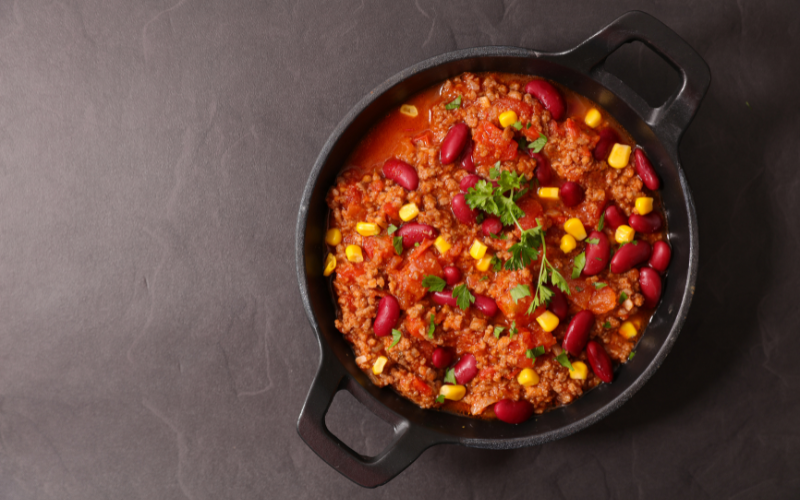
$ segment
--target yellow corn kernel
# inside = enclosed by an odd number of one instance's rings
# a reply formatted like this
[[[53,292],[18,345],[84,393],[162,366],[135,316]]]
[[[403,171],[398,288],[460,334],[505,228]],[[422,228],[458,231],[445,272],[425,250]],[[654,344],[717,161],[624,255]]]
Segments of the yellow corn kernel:
[[[400,107],[400,113],[402,114],[413,118],[418,116],[418,111],[416,107],[417,106],[406,104],[405,104]]]
[[[406,222],[413,220],[419,213],[419,209],[415,203],[410,203],[403,206],[399,211],[399,215],[401,219]]]
[[[517,378],[518,383],[523,386],[526,387],[535,385],[539,383],[539,376],[533,369],[529,368],[524,368],[519,374]]]
[[[385,356],[379,356],[373,365],[372,370],[375,375],[378,375],[382,373],[385,366],[388,360]]]
[[[577,244],[576,240],[573,236],[569,234],[565,234],[561,239],[560,248],[563,253],[567,254],[576,248]]]
[[[365,236],[374,236],[379,234],[381,230],[379,226],[374,223],[360,222],[356,224],[356,230],[360,235]]]
[[[328,245],[335,246],[339,244],[342,239],[342,235],[341,231],[337,228],[333,228],[326,231],[325,241]]]
[[[634,240],[635,230],[627,225],[619,225],[615,232],[615,241],[620,244],[629,243]]]
[[[572,361],[573,370],[569,370],[569,374],[571,379],[582,380],[586,380],[588,373],[588,369],[587,365],[583,362],[579,361]]]
[[[456,401],[460,400],[464,397],[466,392],[466,388],[462,385],[452,385],[446,384],[441,387],[439,394],[445,397],[445,399]]]
[[[571,218],[564,223],[564,230],[569,234],[579,241],[583,240],[588,236],[582,223],[579,219],[575,218]]]
[[[607,161],[610,166],[617,169],[621,169],[627,166],[631,152],[631,146],[625,145],[619,143],[615,143],[612,149]]]
[[[434,246],[436,247],[440,254],[445,255],[449,250],[452,246],[444,237],[438,236],[434,242]]]
[[[361,247],[357,245],[348,245],[345,250],[346,256],[348,261],[352,262],[357,263],[363,262],[363,256]]]
[[[487,250],[487,246],[482,243],[476,239],[473,243],[469,251],[469,253],[475,260],[479,260],[483,258]]]
[[[542,314],[535,318],[544,331],[548,332],[552,332],[558,326],[559,322],[559,317],[549,311],[546,311]]]
[[[504,128],[508,127],[512,125],[518,121],[517,114],[513,110],[509,110],[500,114],[498,118],[500,125]]]
[[[491,264],[492,257],[487,255],[482,258],[477,262],[476,267],[478,270],[484,272],[488,270]]]
[[[596,128],[601,123],[602,117],[599,111],[595,108],[591,108],[585,115],[585,124],[592,128]]]
[[[538,191],[538,196],[543,199],[558,200],[559,198],[559,188],[553,187],[541,187]]]
[[[653,210],[653,197],[640,197],[636,198],[635,205],[637,212],[641,215],[645,215],[649,213]]]
[[[628,340],[636,336],[638,333],[637,329],[631,321],[626,321],[619,327],[619,333]]]
[[[335,255],[331,254],[328,254],[325,261],[325,265],[323,273],[324,276],[327,277],[331,275],[335,269],[337,263]]]

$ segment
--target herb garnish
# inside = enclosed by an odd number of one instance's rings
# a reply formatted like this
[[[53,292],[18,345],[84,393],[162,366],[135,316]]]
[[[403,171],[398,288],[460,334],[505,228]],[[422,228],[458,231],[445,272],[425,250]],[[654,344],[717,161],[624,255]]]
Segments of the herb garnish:
[[[435,316],[434,314],[430,314],[429,321],[428,333],[428,337],[429,339],[433,339],[435,330]]]
[[[518,120],[511,126],[514,128],[519,131],[520,130],[522,129],[522,123]]]
[[[618,303],[622,303],[626,300],[628,299],[628,295],[623,291],[624,292],[620,292],[619,300]]]
[[[499,339],[500,334],[505,330],[505,327],[495,326],[494,325],[494,329],[493,334],[495,338]]]
[[[398,237],[394,237],[392,241],[395,251],[397,255],[402,255],[403,249],[403,240],[402,236],[396,236]]]
[[[450,110],[456,109],[460,107],[462,99],[461,95],[458,96],[458,97],[449,103],[445,106],[445,109]]]
[[[398,344],[402,337],[402,333],[398,330],[397,329],[393,329],[392,331],[392,335],[393,341],[389,348],[392,348]]]
[[[609,286],[605,283],[601,282],[596,282],[592,285],[597,289],[601,289],[607,286]]]
[[[586,258],[585,256],[585,252],[582,252],[576,256],[574,260],[574,265],[572,273],[572,279],[577,279],[580,275],[585,265]]]
[[[604,211],[601,215],[597,228],[598,228],[598,231],[602,231],[604,227],[604,220],[605,214]]]
[[[636,354],[636,351],[631,351],[631,352],[628,357],[628,361],[632,360]]]
[[[547,137],[540,132],[538,139],[537,139],[529,144],[528,148],[533,150],[534,153],[539,153],[544,147],[547,142]]]
[[[453,288],[452,297],[457,299],[457,305],[460,309],[465,310],[469,307],[470,304],[475,302],[475,297],[470,293],[465,284],[461,284]]]
[[[489,236],[494,239],[504,240],[508,239],[506,235],[501,235],[499,236],[495,234],[490,234]]]
[[[457,384],[457,381],[456,381],[454,372],[454,368],[450,368],[446,370],[444,381],[445,383],[456,384]]]
[[[613,327],[612,326],[609,321],[607,321],[603,324],[603,328],[605,329],[609,329]]]
[[[525,297],[530,297],[531,293],[530,294],[530,289],[528,285],[520,284],[510,290],[510,294],[515,304],[521,299]]]
[[[589,238],[585,240],[587,244],[590,244],[595,245],[599,243],[599,239],[597,238]]]
[[[528,349],[526,352],[526,357],[530,359],[535,359],[540,356],[541,356],[545,353],[545,349],[543,345],[540,345],[533,349]]]
[[[509,331],[510,335],[510,338],[513,338],[514,335],[518,333],[518,329],[517,329],[515,321],[512,321],[512,323],[511,327]]]
[[[564,367],[569,369],[570,371],[574,371],[574,369],[571,363],[568,358],[566,351],[562,351],[557,357],[556,355],[556,360]]]
[[[435,401],[440,404],[444,403],[445,401],[445,397],[444,395],[441,395],[437,396]]]
[[[424,277],[421,283],[423,287],[428,289],[431,292],[438,292],[443,291],[446,285],[446,281],[438,276],[432,275],[428,275]]]
[[[501,270],[502,266],[502,262],[500,258],[496,255],[493,255],[490,262],[495,272],[499,272]]]
[[[399,229],[393,224],[390,224],[387,229],[387,234],[390,235]]]

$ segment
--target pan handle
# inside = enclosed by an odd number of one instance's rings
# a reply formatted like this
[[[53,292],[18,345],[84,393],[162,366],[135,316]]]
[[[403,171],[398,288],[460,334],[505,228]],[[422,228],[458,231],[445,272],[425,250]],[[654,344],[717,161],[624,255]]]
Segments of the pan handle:
[[[426,432],[381,404],[347,373],[339,362],[323,352],[320,365],[298,420],[297,427],[298,434],[311,449],[328,464],[349,479],[362,486],[372,488],[384,484],[404,470],[426,449],[438,441]],[[361,403],[383,420],[392,425],[394,432],[394,439],[382,452],[373,457],[364,456],[354,451],[329,431],[325,423],[325,417],[335,395],[340,390],[347,390]]]
[[[701,56],[676,33],[651,15],[638,11],[633,11],[625,14],[573,49],[556,55],[555,59],[592,77],[625,101],[662,137],[671,141],[676,147],[683,132],[687,128],[708,88],[711,77],[709,68]],[[640,96],[624,83],[604,69],[604,63],[607,57],[622,45],[633,41],[641,41],[658,54],[681,74],[682,82],[678,90],[660,107],[653,108]]]

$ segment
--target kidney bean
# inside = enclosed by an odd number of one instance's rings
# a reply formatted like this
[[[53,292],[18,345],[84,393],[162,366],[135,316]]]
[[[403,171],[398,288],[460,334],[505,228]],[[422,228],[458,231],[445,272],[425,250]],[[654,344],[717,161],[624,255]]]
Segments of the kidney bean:
[[[462,274],[458,268],[454,266],[448,266],[443,269],[443,272],[447,285],[451,286],[455,286],[461,280]]]
[[[628,225],[636,231],[642,233],[649,234],[658,231],[662,225],[661,217],[656,212],[651,212],[645,215],[633,214],[628,218]]]
[[[565,294],[561,290],[554,286],[547,286],[548,289],[553,292],[547,308],[561,320],[566,319],[568,312],[568,303]]]
[[[530,418],[534,411],[533,405],[527,401],[523,400],[518,401],[514,401],[510,399],[504,399],[494,404],[494,411],[497,418],[503,422],[511,424],[518,424],[524,422]]]
[[[658,241],[653,244],[652,254],[648,263],[649,266],[663,274],[667,270],[671,257],[671,249],[668,243],[664,241]]]
[[[471,354],[466,354],[458,361],[454,367],[454,372],[455,378],[458,384],[463,385],[472,380],[478,373],[476,358]]]
[[[453,359],[453,354],[451,350],[447,348],[443,347],[437,347],[432,354],[432,363],[436,368],[441,369],[447,368],[451,363]]]
[[[378,305],[377,312],[373,325],[375,336],[381,337],[390,335],[399,318],[400,312],[400,308],[399,303],[395,297],[388,295],[382,298]]]
[[[584,200],[584,192],[580,185],[572,181],[568,181],[563,184],[560,189],[560,197],[566,207],[571,207],[576,206]]]
[[[466,176],[460,181],[459,186],[460,190],[465,193],[471,188],[475,186],[481,179],[479,176],[470,174]]]
[[[458,123],[451,127],[442,143],[440,153],[440,159],[443,166],[455,162],[466,146],[470,139],[470,129],[465,123]]]
[[[619,274],[626,272],[636,266],[648,260],[651,254],[651,247],[649,243],[645,241],[639,241],[635,240],[632,242],[624,245],[617,251],[611,260],[610,269],[612,273]]]
[[[627,220],[622,210],[617,207],[613,205],[611,205],[605,209],[605,222],[611,229],[615,230],[621,225],[625,224]]]
[[[594,315],[588,310],[582,310],[572,318],[568,326],[563,340],[562,347],[574,357],[578,357],[585,347],[589,339],[589,335],[592,327],[595,321]]]
[[[454,308],[458,307],[456,298],[452,296],[452,290],[445,290],[438,292],[432,292],[431,296],[434,302],[439,305],[446,305],[450,306]]]
[[[598,244],[587,244],[585,251],[586,262],[582,273],[587,276],[593,276],[598,274],[604,270],[608,264],[610,256],[610,243],[604,232],[592,231],[587,239],[598,239]]]
[[[466,201],[464,194],[458,193],[452,200],[451,205],[453,212],[460,222],[467,224],[471,224],[475,223],[479,211],[470,208]]]
[[[415,169],[408,164],[398,159],[393,158],[388,160],[384,163],[383,170],[385,177],[394,181],[399,185],[407,190],[412,191],[417,189],[419,182],[418,174]]]
[[[470,140],[467,144],[463,151],[459,161],[459,166],[468,172],[475,173],[476,169],[473,158],[472,156],[475,144],[473,140]]]
[[[537,79],[529,82],[525,87],[525,92],[537,98],[551,114],[554,120],[558,121],[562,119],[566,111],[566,105],[564,99],[560,93],[553,85],[546,81]]]
[[[503,224],[498,217],[493,215],[490,215],[485,217],[484,221],[482,222],[481,227],[482,231],[485,236],[494,235],[498,234],[503,228]]]
[[[611,383],[613,380],[613,367],[609,356],[601,344],[593,340],[588,342],[586,348],[588,360],[594,373],[605,383]]]
[[[553,173],[549,160],[541,153],[534,153],[529,148],[529,156],[535,159],[537,163],[537,166],[535,172],[537,179],[541,185],[547,185],[552,181]]]
[[[634,152],[634,167],[637,174],[642,180],[646,187],[651,190],[655,191],[660,188],[660,181],[651,163],[642,149],[638,148]]]
[[[483,295],[476,294],[474,295],[475,299],[474,306],[480,311],[488,318],[492,317],[498,312],[498,307],[494,299]]]
[[[647,267],[640,269],[639,282],[642,294],[645,298],[644,307],[651,309],[656,308],[662,292],[662,284],[661,279],[657,271]]]
[[[398,229],[396,233],[399,236],[403,237],[403,247],[408,248],[413,247],[416,243],[420,243],[425,239],[435,239],[438,234],[438,230],[429,225],[421,223],[410,222],[405,224]]]
[[[600,138],[594,149],[594,158],[599,161],[603,160],[607,160],[609,154],[614,144],[619,141],[619,137],[616,131],[611,128],[603,128],[599,133]]]

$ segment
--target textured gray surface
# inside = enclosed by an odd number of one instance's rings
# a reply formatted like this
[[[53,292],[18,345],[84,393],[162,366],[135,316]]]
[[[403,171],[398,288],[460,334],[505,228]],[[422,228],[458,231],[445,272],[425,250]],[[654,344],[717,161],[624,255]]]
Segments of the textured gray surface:
[[[800,494],[800,343],[798,189],[800,9],[785,2],[657,2],[514,2],[456,6],[430,1],[313,3],[201,1],[44,1],[0,2],[0,498],[8,499],[420,498],[797,498]],[[709,62],[715,80],[680,150],[698,207],[702,260],[696,296],[685,330],[662,368],[636,397],[603,422],[572,437],[540,447],[503,452],[443,446],[429,450],[398,478],[379,490],[362,490],[323,463],[301,441],[293,428],[317,363],[315,340],[303,312],[294,274],[293,231],[300,193],[317,152],[339,119],[372,87],[412,63],[451,49],[499,43],[554,51],[571,47],[622,13],[635,7],[650,12],[677,31]],[[349,395],[335,401],[330,426],[357,449],[374,452],[383,446],[382,423],[362,411]],[[633,49],[613,67],[652,98],[667,81],[647,55]]]

